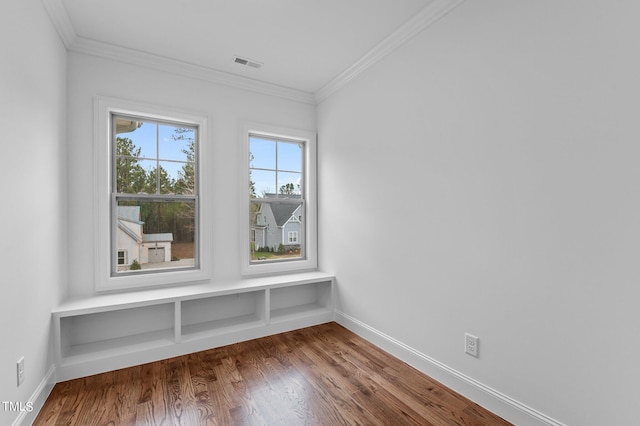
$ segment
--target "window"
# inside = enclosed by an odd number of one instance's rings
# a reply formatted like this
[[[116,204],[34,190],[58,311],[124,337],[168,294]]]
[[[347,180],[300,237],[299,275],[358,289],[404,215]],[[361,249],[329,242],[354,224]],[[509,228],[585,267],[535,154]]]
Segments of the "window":
[[[112,275],[155,271],[161,272],[176,268],[194,268],[198,262],[196,247],[198,219],[197,154],[197,127],[186,123],[166,122],[135,116],[111,114],[112,134],[112,177],[112,251],[119,252],[126,248],[132,254],[126,263],[121,263],[119,257],[112,267]]]
[[[304,245],[300,244],[297,238],[292,242],[291,235],[302,231],[302,223],[295,218],[304,216],[305,196],[303,163],[304,155],[304,142],[270,138],[262,135],[252,134],[249,136],[250,152],[250,182],[249,186],[250,210],[252,218],[251,231],[255,237],[251,242],[251,262],[280,261],[299,259],[305,256]],[[288,235],[287,239],[282,237]]]
[[[120,265],[125,265],[127,264],[127,260],[126,251],[124,250],[119,250],[117,253],[117,264]]]
[[[247,212],[245,238],[243,249],[244,274],[284,272],[305,269],[314,269],[317,264],[316,260],[315,167],[315,139],[312,134],[298,131],[268,128],[264,126],[248,126],[244,135],[248,165],[243,178],[248,190],[246,195],[247,203],[243,210]]]
[[[206,278],[209,274],[208,269],[201,261],[205,240],[201,217],[206,208],[202,202],[202,178],[199,166],[203,149],[201,141],[206,130],[205,118],[179,112],[166,112],[154,107],[132,104],[128,102],[99,98],[96,105],[98,116],[96,143],[98,154],[96,189],[98,194],[98,240],[96,280],[98,290],[126,289],[147,286],[175,284]]]
[[[297,244],[298,242],[298,232],[296,231],[289,231],[288,234],[288,243],[291,244]]]

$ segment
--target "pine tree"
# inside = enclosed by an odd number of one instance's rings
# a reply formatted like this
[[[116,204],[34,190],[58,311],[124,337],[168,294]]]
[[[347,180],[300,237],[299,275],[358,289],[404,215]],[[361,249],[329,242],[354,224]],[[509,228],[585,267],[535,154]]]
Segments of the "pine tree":
[[[116,145],[116,192],[134,194],[146,191],[147,175],[144,169],[139,163],[139,159],[141,148],[135,146],[132,140],[127,138],[118,137]]]

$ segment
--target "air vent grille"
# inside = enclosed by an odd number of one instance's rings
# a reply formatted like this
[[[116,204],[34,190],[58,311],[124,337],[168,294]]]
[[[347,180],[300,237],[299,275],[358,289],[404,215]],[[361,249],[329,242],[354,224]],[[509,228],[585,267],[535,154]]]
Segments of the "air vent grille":
[[[247,66],[258,69],[261,68],[263,64],[257,61],[256,61],[238,56],[234,56],[234,62],[241,65]]]

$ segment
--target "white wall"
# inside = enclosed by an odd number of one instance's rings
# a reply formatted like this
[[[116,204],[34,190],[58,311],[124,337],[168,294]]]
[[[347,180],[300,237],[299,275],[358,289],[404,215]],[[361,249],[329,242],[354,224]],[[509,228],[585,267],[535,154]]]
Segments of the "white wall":
[[[212,194],[206,194],[214,197],[212,218],[201,218],[211,222],[213,229],[212,265],[214,280],[238,278],[240,274],[240,198],[239,169],[247,166],[241,159],[240,131],[243,123],[249,121],[315,131],[315,106],[218,85],[198,80],[78,53],[69,53],[69,70],[69,222],[70,296],[90,295],[94,292],[93,250],[94,246],[93,219],[96,214],[93,210],[93,129],[94,97],[98,95],[124,99],[142,103],[201,113],[209,117],[209,158],[204,159],[211,181]]]
[[[640,57],[638,53],[640,3],[628,1],[484,1],[468,1],[319,105],[320,257],[322,269],[337,274],[339,311],[556,420],[570,425],[637,424],[640,341],[638,337],[640,256],[640,148],[638,110],[640,95]],[[476,334],[481,340],[479,360],[463,354],[463,333]]]
[[[0,3],[0,113],[2,154],[0,158],[0,191],[2,195],[0,253],[1,286],[0,305],[0,322],[2,329],[0,356],[0,401],[27,403],[52,366],[50,347],[50,327],[51,309],[62,297],[66,283],[66,129],[66,52],[43,7],[38,0],[8,0]],[[25,359],[25,381],[19,388],[16,383],[16,362],[22,355]],[[11,424],[20,413],[7,411],[3,403],[0,407],[0,424]]]

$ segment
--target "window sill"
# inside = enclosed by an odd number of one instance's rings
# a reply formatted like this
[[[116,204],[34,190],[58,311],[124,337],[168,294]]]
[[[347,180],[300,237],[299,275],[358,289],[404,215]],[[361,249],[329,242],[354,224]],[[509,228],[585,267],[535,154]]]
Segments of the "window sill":
[[[261,263],[250,263],[242,268],[242,274],[243,278],[250,279],[254,277],[267,275],[282,276],[286,274],[304,273],[306,271],[311,271],[316,270],[317,266],[316,262],[309,259],[301,259],[299,260],[277,261]]]
[[[206,281],[210,278],[210,274],[202,269],[180,269],[138,274],[124,275],[104,278],[96,287],[97,294],[107,294],[117,292],[144,292],[145,289],[153,293],[156,290],[160,290],[164,287],[171,286],[178,288],[185,288],[198,286],[190,283]]]

